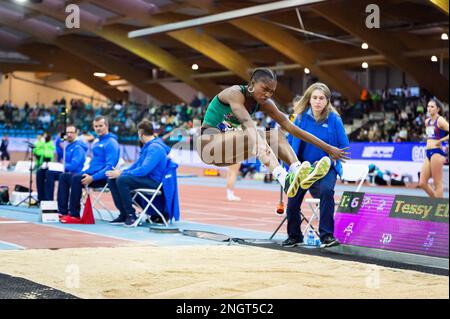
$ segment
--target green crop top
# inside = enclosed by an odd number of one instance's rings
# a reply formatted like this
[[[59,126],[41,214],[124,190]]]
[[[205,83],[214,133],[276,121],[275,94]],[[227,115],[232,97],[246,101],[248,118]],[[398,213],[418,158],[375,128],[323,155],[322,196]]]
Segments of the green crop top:
[[[217,94],[209,104],[204,117],[203,124],[213,127],[218,127],[219,123],[226,122],[234,127],[240,126],[240,123],[233,113],[229,104],[223,103],[219,98]],[[257,102],[252,111],[251,115],[258,111],[259,105]],[[241,91],[245,98],[245,86],[240,84]]]

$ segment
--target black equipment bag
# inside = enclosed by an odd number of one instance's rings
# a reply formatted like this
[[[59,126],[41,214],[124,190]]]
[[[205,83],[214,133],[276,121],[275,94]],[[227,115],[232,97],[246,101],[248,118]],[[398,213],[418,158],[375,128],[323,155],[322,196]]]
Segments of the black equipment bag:
[[[4,205],[9,204],[9,190],[8,186],[0,186],[0,205]]]

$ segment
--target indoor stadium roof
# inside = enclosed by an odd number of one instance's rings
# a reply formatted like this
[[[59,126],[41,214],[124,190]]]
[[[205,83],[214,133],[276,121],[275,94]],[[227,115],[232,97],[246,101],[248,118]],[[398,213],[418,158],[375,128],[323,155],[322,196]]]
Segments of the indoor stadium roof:
[[[403,70],[425,88],[442,99],[448,101],[448,80],[429,61],[432,54],[448,61],[448,42],[441,39],[442,33],[448,33],[448,1],[408,0],[387,0],[379,1],[339,0],[323,1],[227,21],[208,24],[170,32],[133,38],[127,37],[130,31],[182,21],[254,6],[278,2],[261,0],[187,0],[183,1],[169,0],[29,0],[24,2],[16,0],[0,0],[0,50],[21,53],[29,58],[30,63],[0,60],[0,71],[4,73],[15,71],[43,71],[64,72],[113,99],[122,98],[124,93],[107,82],[92,75],[96,70],[116,75],[163,102],[176,102],[180,98],[159,83],[163,81],[180,81],[209,96],[216,94],[222,86],[248,81],[249,70],[257,66],[271,66],[288,76],[307,68],[318,78],[325,82],[351,100],[357,100],[361,87],[345,72],[360,69],[364,60],[374,68],[388,64]],[[65,28],[66,6],[71,3],[78,5],[80,12],[80,28]],[[380,9],[380,29],[365,26],[367,4],[377,4]],[[289,102],[294,94],[281,82],[277,88],[278,100]],[[370,47],[365,50],[360,47],[364,41]],[[198,64],[199,70],[192,70],[191,64]]]

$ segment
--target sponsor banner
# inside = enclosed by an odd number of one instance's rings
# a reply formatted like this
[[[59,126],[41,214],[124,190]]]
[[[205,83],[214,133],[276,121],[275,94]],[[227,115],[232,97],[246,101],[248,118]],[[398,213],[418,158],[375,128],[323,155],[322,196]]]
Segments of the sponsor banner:
[[[428,221],[439,222],[448,224],[449,218],[449,203],[448,199],[438,198],[429,198],[397,195],[391,208],[389,217],[394,218],[402,218],[423,221]]]
[[[447,199],[434,199],[423,197],[344,192],[335,216],[335,236],[341,243],[351,245],[432,256],[449,258],[449,229],[448,225],[449,205]]]
[[[351,158],[354,159],[368,160],[391,161],[423,162],[426,156],[425,147],[425,143],[408,143],[351,143],[350,146]]]

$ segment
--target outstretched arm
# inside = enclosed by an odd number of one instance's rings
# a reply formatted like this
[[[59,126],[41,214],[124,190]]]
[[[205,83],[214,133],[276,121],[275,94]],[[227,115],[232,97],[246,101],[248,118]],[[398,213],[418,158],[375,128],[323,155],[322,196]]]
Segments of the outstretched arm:
[[[349,159],[347,151],[348,147],[341,149],[337,148],[326,143],[321,140],[313,135],[299,128],[290,121],[289,121],[288,117],[277,108],[273,101],[268,101],[263,105],[262,110],[266,113],[272,118],[286,131],[292,135],[306,142],[314,145],[321,149],[325,152],[329,154],[333,159],[338,160],[344,161]]]

